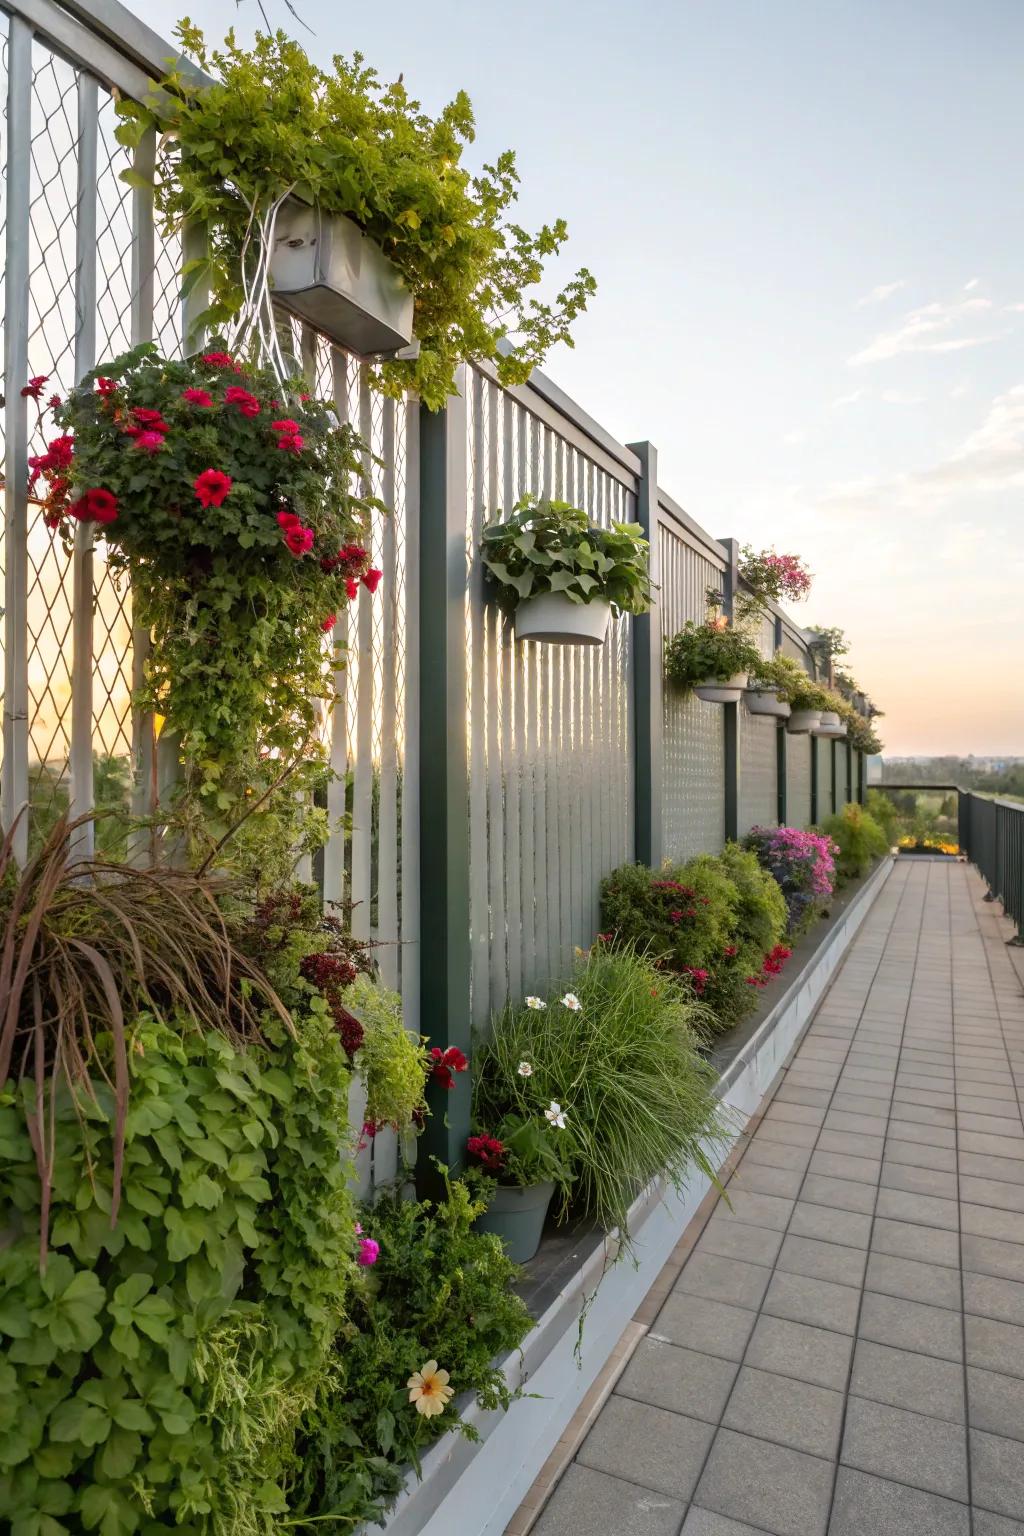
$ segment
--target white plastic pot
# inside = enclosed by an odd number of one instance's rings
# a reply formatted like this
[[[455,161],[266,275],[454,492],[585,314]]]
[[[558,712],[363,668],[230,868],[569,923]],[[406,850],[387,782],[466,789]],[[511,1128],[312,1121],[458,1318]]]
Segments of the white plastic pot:
[[[738,673],[727,679],[709,678],[694,687],[694,692],[703,701],[716,704],[727,704],[738,703],[747,685],[748,673]]]
[[[820,721],[813,734],[828,738],[838,738],[845,737],[847,730],[846,723],[841,720],[837,712],[833,711],[822,711]]]
[[[791,705],[780,697],[774,688],[749,687],[744,695],[749,713],[753,715],[770,716],[781,722],[788,719],[791,713]]]
[[[319,209],[290,197],[276,217],[270,272],[274,301],[359,358],[393,354],[408,347],[412,340],[414,302],[396,267],[355,223],[343,216],[322,214]]]
[[[516,639],[561,644],[598,645],[604,644],[610,615],[610,603],[597,598],[586,604],[575,603],[563,592],[547,592],[528,599],[515,610],[514,620]]]
[[[793,709],[786,723],[786,730],[792,734],[804,734],[816,730],[820,723],[822,712],[819,710]]]

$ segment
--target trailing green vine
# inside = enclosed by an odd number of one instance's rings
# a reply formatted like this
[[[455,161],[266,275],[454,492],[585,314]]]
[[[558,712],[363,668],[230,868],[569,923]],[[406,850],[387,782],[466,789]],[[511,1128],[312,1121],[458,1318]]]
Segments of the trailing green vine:
[[[149,127],[165,135],[166,160],[154,191],[166,231],[175,231],[186,217],[209,224],[211,252],[185,265],[185,286],[207,281],[213,299],[205,320],[216,329],[230,321],[244,305],[239,262],[253,210],[264,212],[288,190],[330,214],[346,215],[360,225],[394,263],[415,300],[414,330],[421,347],[417,361],[386,363],[379,372],[384,389],[394,393],[413,388],[432,409],[441,409],[452,388],[455,368],[464,359],[492,360],[503,383],[521,383],[557,341],[571,344],[571,327],[597,286],[587,269],[580,269],[549,304],[534,295],[547,259],[559,253],[568,236],[561,219],[532,234],[510,218],[520,181],[512,150],[473,173],[461,161],[476,132],[471,103],[463,91],[433,119],[407,92],[401,80],[385,85],[359,54],[334,58],[332,71],[321,70],[284,33],[258,34],[249,52],[229,32],[222,49],[208,49],[201,31],[186,18],[175,30],[185,52],[215,74],[215,83],[203,87],[181,70],[167,77],[160,103],[120,102],[120,142],[133,147]]]

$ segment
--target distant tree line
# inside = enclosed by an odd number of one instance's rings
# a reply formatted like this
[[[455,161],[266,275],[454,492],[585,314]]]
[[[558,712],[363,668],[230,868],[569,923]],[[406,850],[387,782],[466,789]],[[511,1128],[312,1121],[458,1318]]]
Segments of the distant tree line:
[[[1024,797],[1024,758],[1008,758],[998,772],[976,759],[950,756],[923,759],[885,758],[882,763],[882,783],[949,784],[998,795]]]

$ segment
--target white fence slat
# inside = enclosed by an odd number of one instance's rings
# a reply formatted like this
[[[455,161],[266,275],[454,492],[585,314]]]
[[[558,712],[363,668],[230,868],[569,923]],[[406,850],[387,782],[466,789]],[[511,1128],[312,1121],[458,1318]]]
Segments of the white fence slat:
[[[349,630],[348,608],[343,608],[338,615],[332,638],[341,660],[334,673],[335,700],[329,724],[329,764],[332,776],[327,787],[327,812],[329,832],[323,858],[324,899],[326,903],[340,903],[345,896],[346,806],[348,763],[348,677],[346,656]],[[349,421],[348,391],[348,366],[345,354],[333,347],[331,354],[332,395],[341,423]]]
[[[374,665],[373,620],[370,595],[363,588],[354,606],[358,643],[357,675],[356,726],[352,824],[352,867],[351,898],[353,902],[352,931],[357,937],[370,938],[371,925],[373,813],[373,694]],[[367,368],[364,364],[359,370],[359,431],[366,445],[372,442],[372,399]],[[368,450],[364,472],[366,490],[372,489],[372,469]]]
[[[468,601],[469,613],[468,704],[472,726],[469,735],[469,766],[471,981],[472,1017],[476,1026],[485,1023],[490,1011],[489,984],[489,961],[491,938],[487,872],[487,796],[485,735],[487,712],[487,677],[483,575],[481,563],[475,557],[483,525],[485,457],[485,435],[483,413],[483,378],[477,370],[472,370],[469,405],[472,475],[468,516],[467,541],[470,556]]]
[[[382,403],[382,429],[381,456],[383,460],[382,499],[392,512],[381,519],[381,567],[383,574],[373,612],[380,635],[380,771],[377,874],[377,914],[376,935],[385,945],[379,952],[382,980],[393,989],[399,982],[398,868],[400,855],[398,835],[398,799],[397,696],[398,548],[396,520],[401,514],[397,501],[395,402],[386,398]]]
[[[419,566],[419,403],[413,400],[405,408],[405,685],[401,841],[401,973],[404,1023],[409,1030],[418,1034],[420,1025],[419,960],[420,920],[420,862],[419,739],[420,591]]]

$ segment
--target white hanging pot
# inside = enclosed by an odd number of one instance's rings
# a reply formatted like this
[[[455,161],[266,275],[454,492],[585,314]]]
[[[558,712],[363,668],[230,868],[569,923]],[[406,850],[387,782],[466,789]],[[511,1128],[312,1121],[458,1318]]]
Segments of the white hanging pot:
[[[558,644],[599,645],[604,644],[611,610],[608,601],[595,599],[588,603],[574,603],[564,592],[546,592],[527,599],[517,607],[514,617],[516,638]]]
[[[753,715],[770,716],[776,718],[780,723],[788,719],[791,713],[791,706],[785,699],[781,698],[775,689],[754,686],[747,689],[745,695],[748,712]]]
[[[747,685],[748,673],[738,673],[727,679],[709,678],[694,687],[694,691],[699,698],[706,702],[717,704],[727,704],[738,703]]]
[[[362,358],[392,354],[409,347],[412,340],[414,300],[397,269],[376,244],[350,218],[322,213],[318,208],[289,197],[276,216],[270,274],[273,300],[340,346]]]
[[[846,736],[846,724],[840,720],[838,713],[834,711],[822,711],[819,722],[814,734],[828,738],[837,738]]]
[[[804,734],[816,730],[820,723],[822,711],[818,710],[800,709],[793,709],[786,723],[786,730],[791,734]]]

